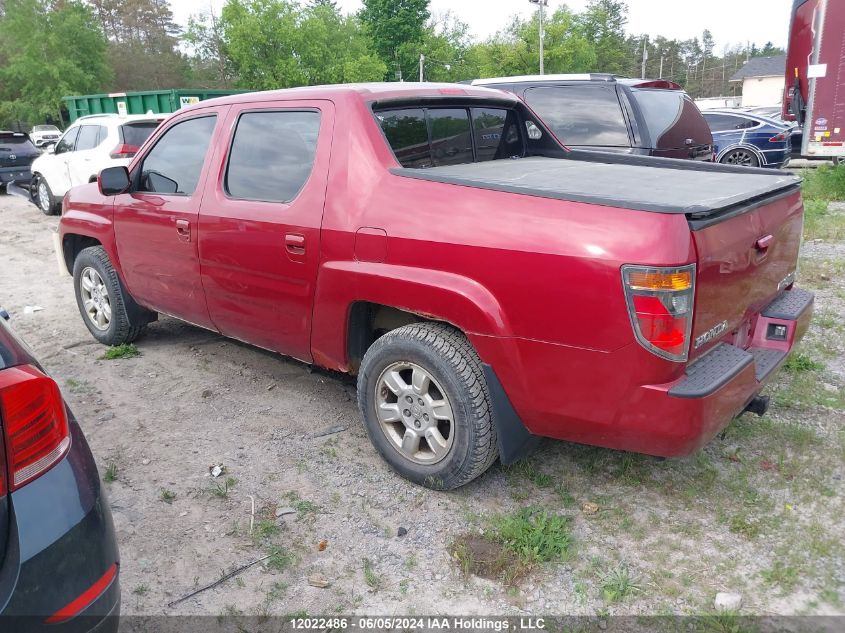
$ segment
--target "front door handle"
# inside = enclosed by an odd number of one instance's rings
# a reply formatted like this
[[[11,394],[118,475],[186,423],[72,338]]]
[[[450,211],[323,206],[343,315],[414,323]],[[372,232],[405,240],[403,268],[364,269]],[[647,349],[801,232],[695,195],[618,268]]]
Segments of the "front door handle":
[[[176,231],[180,240],[182,241],[189,242],[191,241],[191,234],[190,221],[182,219],[176,219]]]

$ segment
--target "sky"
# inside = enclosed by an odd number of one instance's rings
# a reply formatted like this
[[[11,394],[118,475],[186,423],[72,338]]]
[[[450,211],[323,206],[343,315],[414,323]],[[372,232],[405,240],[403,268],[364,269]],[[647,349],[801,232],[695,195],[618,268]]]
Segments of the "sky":
[[[726,46],[749,42],[756,43],[761,46],[768,41],[785,48],[792,0],[627,0],[629,8],[627,31],[634,34],[662,35],[670,39],[686,39],[700,35],[703,28],[709,28],[714,37],[717,55]],[[430,6],[433,14],[449,11],[470,26],[472,32],[478,39],[484,39],[507,25],[511,16],[517,14],[527,18],[537,8],[527,0],[432,0]],[[218,15],[226,0],[170,0],[176,23],[185,25],[189,15],[208,10],[210,5]],[[583,9],[589,0],[549,0],[548,10],[552,11],[564,3],[577,12]],[[361,6],[361,0],[338,0],[339,5],[345,13],[357,11]]]

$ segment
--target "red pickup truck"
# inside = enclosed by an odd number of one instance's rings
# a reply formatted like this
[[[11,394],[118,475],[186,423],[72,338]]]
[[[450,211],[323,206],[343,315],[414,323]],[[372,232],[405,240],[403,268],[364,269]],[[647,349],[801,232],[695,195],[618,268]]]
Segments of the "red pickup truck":
[[[104,169],[97,182],[72,189],[64,199],[59,238],[84,322],[97,340],[110,345],[132,341],[160,313],[329,369],[357,374],[359,407],[372,443],[395,470],[417,483],[446,490],[480,476],[498,457],[506,463],[520,457],[539,435],[660,456],[682,456],[697,450],[741,411],[766,409],[760,390],[808,327],[814,295],[793,287],[803,216],[798,179],[785,173],[685,161],[568,150],[520,100],[503,92],[465,86],[426,84],[374,84],[307,88],[247,94],[212,100],[179,111],[159,127],[128,166]]]

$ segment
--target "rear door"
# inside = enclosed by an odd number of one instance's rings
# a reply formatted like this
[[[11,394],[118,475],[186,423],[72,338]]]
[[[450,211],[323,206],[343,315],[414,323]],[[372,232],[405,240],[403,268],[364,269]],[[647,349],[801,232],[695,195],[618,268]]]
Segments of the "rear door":
[[[98,172],[95,157],[98,145],[104,140],[107,133],[105,127],[98,125],[82,125],[77,138],[75,150],[67,155],[67,162],[71,188],[89,182],[90,177]]]
[[[320,252],[320,233],[327,180],[334,119],[334,105],[327,101],[279,101],[232,106],[224,129],[233,131],[213,160],[213,178],[201,206],[199,230],[199,256],[211,320],[221,333],[310,362],[311,311]]]
[[[663,90],[651,88],[630,89],[635,102],[639,107],[650,140],[649,146],[654,156],[699,160],[712,160],[712,145],[713,141],[710,129],[697,107],[682,90]]]
[[[113,221],[118,255],[125,280],[130,292],[142,305],[204,327],[212,327],[201,282],[197,246],[199,209],[209,165],[209,156],[229,107],[222,106],[196,111],[187,116],[172,120],[145,154],[133,167],[133,189],[129,192],[115,197]]]
[[[61,197],[72,186],[68,166],[68,162],[74,151],[80,126],[76,125],[68,129],[56,145],[52,154],[45,154],[39,159],[38,170],[46,180],[55,197]]]
[[[696,338],[715,328],[728,334],[736,333],[735,344],[745,346],[754,316],[770,302],[790,283],[795,273],[803,222],[803,209],[799,191],[793,190],[749,211],[709,225],[699,226],[693,221],[693,236],[698,256],[698,267],[691,358],[699,355],[714,345],[716,341],[696,346]]]

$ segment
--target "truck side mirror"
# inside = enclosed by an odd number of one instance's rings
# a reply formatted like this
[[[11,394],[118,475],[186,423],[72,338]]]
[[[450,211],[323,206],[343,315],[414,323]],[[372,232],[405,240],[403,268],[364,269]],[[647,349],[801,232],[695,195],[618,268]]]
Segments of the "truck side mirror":
[[[100,172],[97,178],[98,186],[100,193],[105,196],[111,196],[120,194],[126,192],[129,188],[131,183],[128,170],[125,166],[116,166],[104,169]]]

